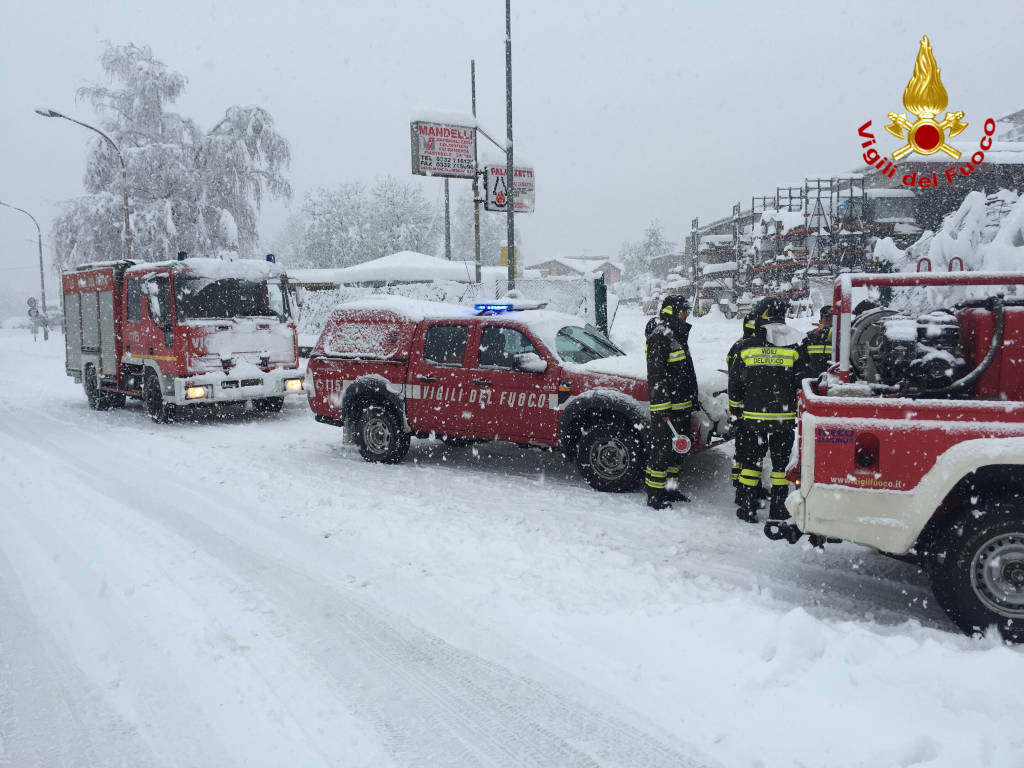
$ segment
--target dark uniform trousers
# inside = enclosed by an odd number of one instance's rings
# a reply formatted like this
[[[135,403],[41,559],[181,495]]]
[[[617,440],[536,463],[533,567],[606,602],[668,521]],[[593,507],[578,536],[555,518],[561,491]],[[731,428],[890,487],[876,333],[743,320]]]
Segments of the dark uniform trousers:
[[[645,473],[645,485],[648,492],[656,497],[664,495],[667,481],[677,478],[680,470],[679,455],[672,448],[673,435],[668,423],[662,421],[663,414],[653,413],[649,438],[648,458]],[[692,409],[672,411],[670,418],[671,423],[678,434],[689,434]]]
[[[789,460],[795,437],[795,420],[772,421],[741,418],[736,428],[736,459],[739,464],[739,507],[746,512],[755,513],[757,504],[757,490],[760,485],[763,459],[767,450],[770,455],[772,465],[771,484],[770,519],[785,519],[788,515],[784,503],[789,490],[785,470]]]

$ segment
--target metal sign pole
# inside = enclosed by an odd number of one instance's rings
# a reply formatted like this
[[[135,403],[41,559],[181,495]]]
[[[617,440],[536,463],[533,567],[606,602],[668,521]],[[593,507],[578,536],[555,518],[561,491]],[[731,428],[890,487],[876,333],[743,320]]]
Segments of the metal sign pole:
[[[693,288],[693,312],[695,316],[700,316],[699,310],[700,292],[698,283],[699,267],[699,236],[698,231],[699,223],[698,218],[694,218],[691,223],[691,234],[693,250],[692,266]]]
[[[449,178],[445,176],[444,181],[445,217],[445,258],[450,261],[452,257],[451,246],[451,229],[450,206],[450,199]]]
[[[480,170],[476,147],[474,143],[474,164],[475,170],[472,189],[473,195],[474,219],[475,278],[477,284],[482,284],[481,263],[480,224],[480,201],[479,178]],[[475,60],[471,60],[471,76],[472,110],[473,117],[476,118]]]
[[[507,132],[506,193],[507,217],[508,273],[508,288],[511,292],[515,287],[515,267],[518,255],[515,246],[513,178],[513,138],[512,115],[512,76],[511,37],[511,0],[506,0],[506,102]]]

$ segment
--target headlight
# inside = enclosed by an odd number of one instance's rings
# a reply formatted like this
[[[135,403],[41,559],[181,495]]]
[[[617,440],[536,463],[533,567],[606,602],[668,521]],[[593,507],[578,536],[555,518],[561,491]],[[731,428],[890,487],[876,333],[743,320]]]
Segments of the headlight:
[[[303,382],[301,378],[291,378],[285,380],[285,392],[300,392],[303,388]]]
[[[188,386],[185,391],[185,399],[204,399],[207,395],[207,386]]]

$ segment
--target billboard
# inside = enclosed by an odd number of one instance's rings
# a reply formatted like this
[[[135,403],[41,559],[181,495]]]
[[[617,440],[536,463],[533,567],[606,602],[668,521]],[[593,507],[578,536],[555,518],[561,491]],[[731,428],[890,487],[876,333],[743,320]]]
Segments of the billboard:
[[[485,198],[485,209],[489,211],[507,212],[508,187],[507,182],[507,169],[506,165],[489,164],[484,166]],[[535,205],[535,181],[533,168],[523,167],[513,167],[513,185],[514,213],[528,213],[533,212]]]
[[[473,179],[476,172],[476,127],[414,120],[411,124],[411,154],[413,175],[442,176]]]

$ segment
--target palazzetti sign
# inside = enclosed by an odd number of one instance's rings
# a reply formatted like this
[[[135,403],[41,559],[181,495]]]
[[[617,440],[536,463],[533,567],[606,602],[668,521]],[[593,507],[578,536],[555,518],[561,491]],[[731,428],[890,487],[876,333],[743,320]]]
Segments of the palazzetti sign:
[[[507,169],[506,165],[493,164],[484,165],[484,181],[486,190],[485,201],[485,209],[489,211],[506,212],[508,199]],[[512,195],[514,199],[514,213],[528,213],[533,212],[535,205],[535,180],[533,168],[525,167],[513,167],[513,176]]]

